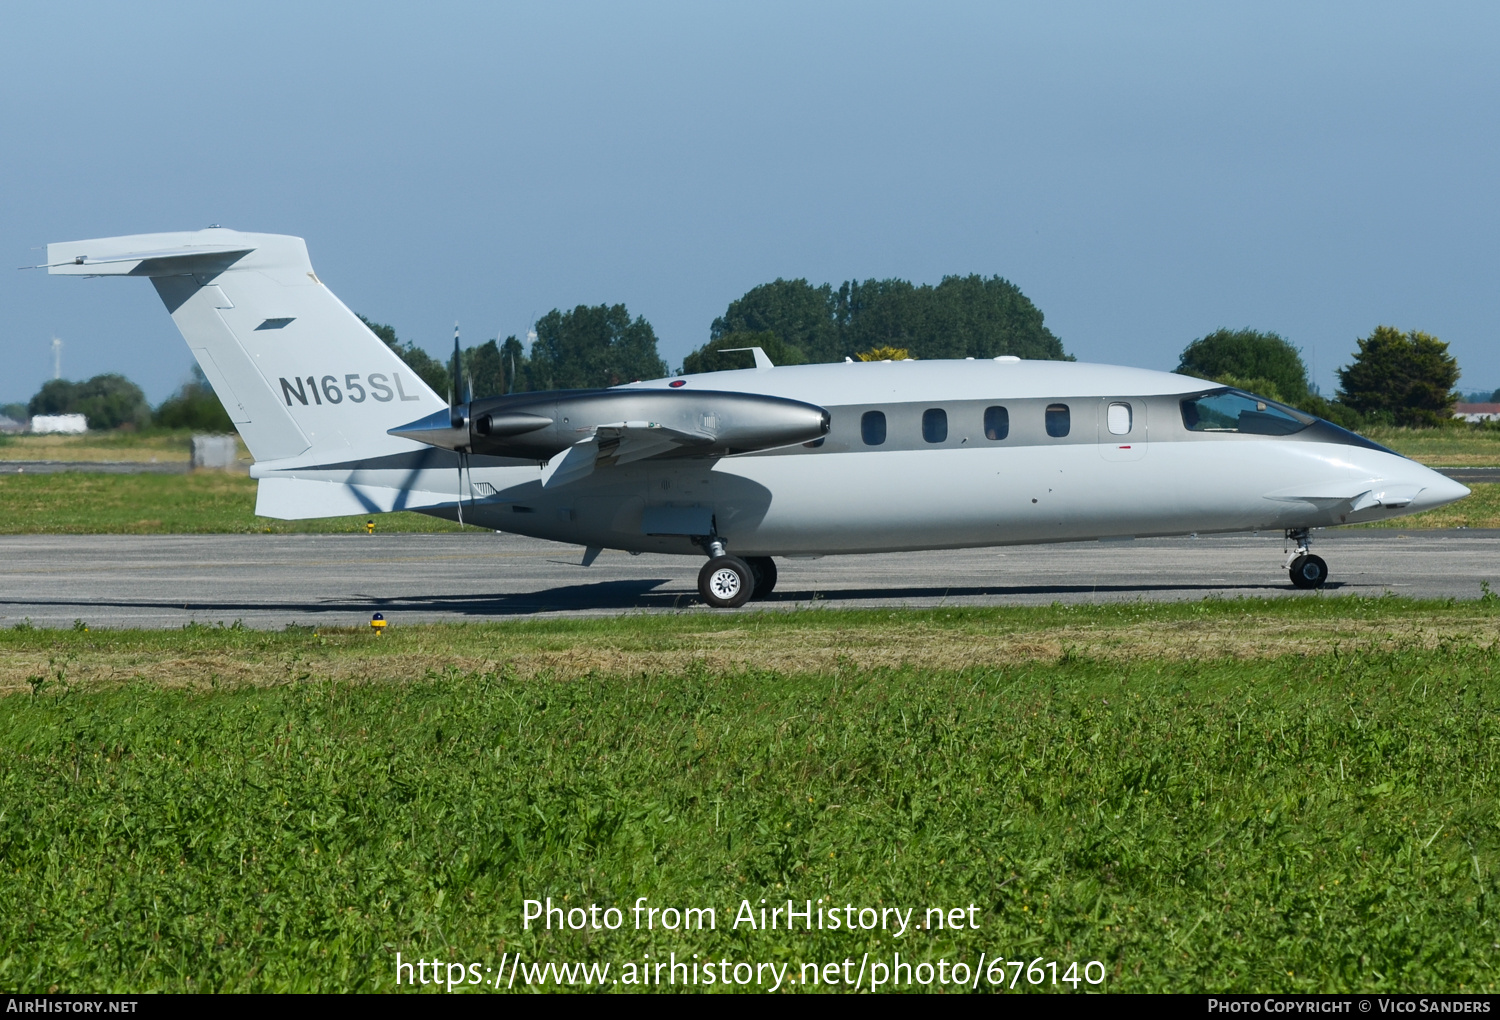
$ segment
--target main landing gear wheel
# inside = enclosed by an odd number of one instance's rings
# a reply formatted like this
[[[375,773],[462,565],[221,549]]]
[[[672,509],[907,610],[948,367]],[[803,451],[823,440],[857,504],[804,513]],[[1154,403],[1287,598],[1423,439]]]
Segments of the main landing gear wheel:
[[[748,602],[756,588],[757,580],[749,564],[740,558],[728,555],[712,557],[701,569],[698,579],[699,592],[705,603],[715,608],[737,608]]]
[[[758,601],[767,598],[774,590],[778,577],[776,565],[771,557],[745,557],[745,561],[751,568],[755,580],[751,598]]]
[[[1304,554],[1296,557],[1291,564],[1289,571],[1291,581],[1294,586],[1301,589],[1319,589],[1326,583],[1328,576],[1328,568],[1324,560],[1316,555]]]

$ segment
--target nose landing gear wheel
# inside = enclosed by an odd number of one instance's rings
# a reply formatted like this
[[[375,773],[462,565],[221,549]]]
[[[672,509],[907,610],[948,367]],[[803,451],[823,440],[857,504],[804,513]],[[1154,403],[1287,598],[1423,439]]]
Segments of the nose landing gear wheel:
[[[1294,586],[1301,589],[1319,589],[1326,583],[1328,576],[1328,569],[1324,560],[1316,555],[1306,554],[1298,556],[1292,563],[1289,570],[1291,582]]]
[[[751,598],[758,601],[767,598],[773,591],[777,582],[777,569],[772,557],[746,557],[745,561],[751,568],[755,581]]]
[[[698,580],[699,593],[705,603],[714,608],[737,608],[749,601],[756,586],[756,579],[749,565],[743,560],[733,556],[725,555],[712,558],[701,568]]]

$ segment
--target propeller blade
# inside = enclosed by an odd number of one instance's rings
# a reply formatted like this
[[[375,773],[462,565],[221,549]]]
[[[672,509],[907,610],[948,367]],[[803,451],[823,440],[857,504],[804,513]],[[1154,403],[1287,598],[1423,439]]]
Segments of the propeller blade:
[[[454,336],[454,350],[451,368],[450,405],[450,418],[454,428],[459,428],[463,422],[466,416],[459,411],[463,391],[459,325],[456,321]]]
[[[450,423],[454,429],[464,428],[467,422],[467,400],[464,401],[464,410],[460,411],[460,401],[463,390],[463,383],[459,323],[455,321],[454,342],[450,395]],[[457,457],[458,483],[457,492],[457,512],[458,522],[463,528],[464,478],[467,463],[467,450],[465,446],[461,446],[456,449]]]

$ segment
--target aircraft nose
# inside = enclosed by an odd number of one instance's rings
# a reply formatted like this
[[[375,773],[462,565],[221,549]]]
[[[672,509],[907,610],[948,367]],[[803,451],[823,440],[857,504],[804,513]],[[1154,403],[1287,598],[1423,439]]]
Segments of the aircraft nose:
[[[1424,487],[1413,501],[1413,509],[1428,510],[1449,504],[1470,495],[1471,491],[1468,487],[1438,472],[1428,469],[1427,476],[1421,481]]]

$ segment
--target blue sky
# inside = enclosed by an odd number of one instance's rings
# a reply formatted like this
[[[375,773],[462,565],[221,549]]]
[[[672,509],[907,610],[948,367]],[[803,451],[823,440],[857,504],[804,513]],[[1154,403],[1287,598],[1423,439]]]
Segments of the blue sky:
[[[781,276],[832,282],[890,276],[931,283],[950,273],[1000,274],[1019,285],[1079,359],[1170,369],[1187,342],[1222,325],[1279,331],[1300,348],[1325,393],[1356,342],[1380,323],[1426,330],[1451,343],[1468,390],[1500,386],[1497,202],[1500,155],[1500,7],[1492,4],[535,4],[77,4],[0,6],[0,241],[13,267],[42,261],[46,242],[216,224],[306,237],[319,276],[352,307],[441,353],[460,319],[467,343],[516,332],[551,308],[621,301],[653,323],[669,365],[706,340],[710,321],[750,286]],[[25,400],[51,373],[50,337],[63,338],[66,377],[123,371],[159,401],[188,376],[189,351],[144,281],[63,279],[5,269],[0,278],[0,401]]]

